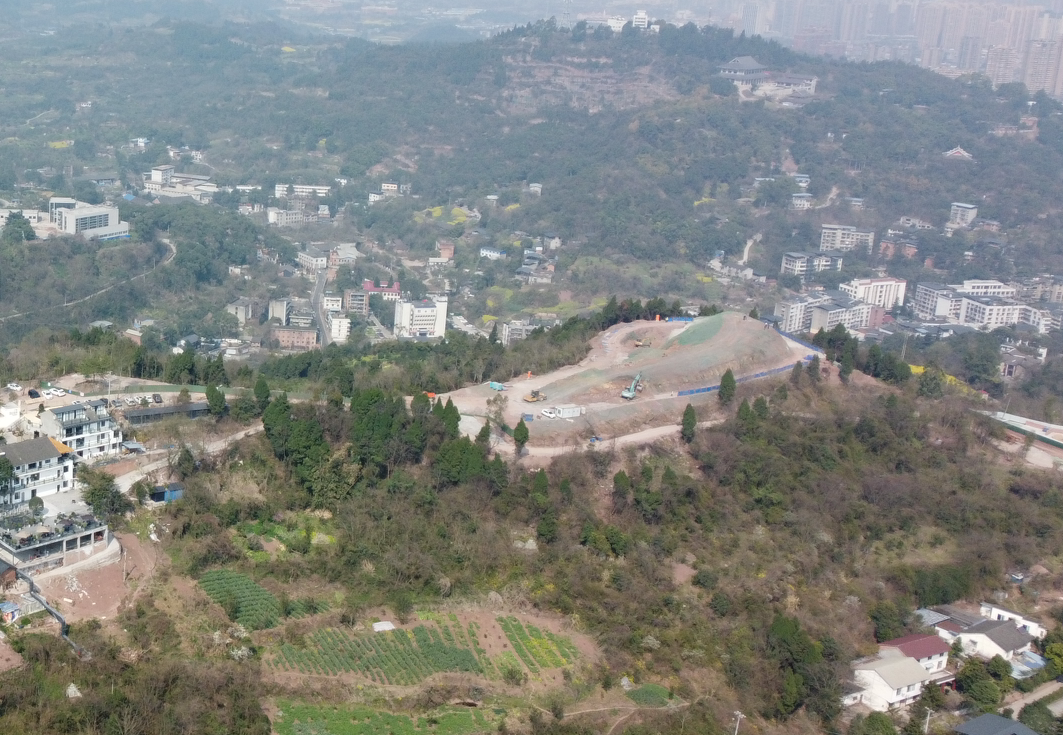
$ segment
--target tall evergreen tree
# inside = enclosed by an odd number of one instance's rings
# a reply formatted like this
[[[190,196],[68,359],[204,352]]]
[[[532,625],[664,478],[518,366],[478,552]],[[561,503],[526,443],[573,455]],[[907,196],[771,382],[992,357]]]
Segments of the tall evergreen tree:
[[[688,443],[692,442],[695,436],[697,421],[697,417],[694,409],[691,404],[687,404],[682,415],[682,422],[681,435],[682,439]]]
[[[730,404],[735,397],[737,386],[733,371],[729,368],[722,377],[718,394],[719,401],[725,405]]]

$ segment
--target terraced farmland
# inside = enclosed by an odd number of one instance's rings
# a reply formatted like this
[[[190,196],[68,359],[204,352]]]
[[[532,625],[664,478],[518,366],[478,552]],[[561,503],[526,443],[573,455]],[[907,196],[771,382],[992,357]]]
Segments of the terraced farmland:
[[[399,630],[357,636],[339,629],[321,629],[306,637],[306,646],[299,647],[282,643],[267,660],[275,670],[317,675],[358,674],[382,685],[412,685],[440,672],[465,672],[479,674],[491,679],[500,678],[499,669],[477,640],[482,636],[479,624],[471,622],[465,628],[453,614],[447,616],[427,614],[421,616],[425,622],[409,631]],[[566,638],[543,632],[531,625],[526,627],[514,618],[498,618],[499,622],[519,659],[535,675],[542,670],[564,666],[577,658],[576,647]]]
[[[199,585],[213,601],[224,607],[231,617],[249,630],[256,630],[274,627],[279,621],[281,614],[280,604],[276,597],[245,575],[227,570],[213,570],[205,573],[199,580]]]

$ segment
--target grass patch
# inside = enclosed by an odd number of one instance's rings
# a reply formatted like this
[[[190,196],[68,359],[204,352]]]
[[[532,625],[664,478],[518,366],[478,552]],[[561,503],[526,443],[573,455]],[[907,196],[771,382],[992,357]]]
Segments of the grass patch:
[[[698,320],[693,323],[679,335],[676,339],[680,344],[686,346],[698,344],[711,340],[720,330],[722,326],[724,318],[724,314],[719,314],[712,317],[707,317]],[[671,340],[665,347],[671,346]]]
[[[630,691],[626,693],[629,698],[637,704],[644,707],[665,707],[671,702],[671,696],[669,690],[662,686],[650,683]]]
[[[436,735],[466,735],[491,731],[494,725],[477,709],[441,708],[417,717],[415,721],[412,717],[361,707],[340,707],[325,705],[307,705],[283,701],[278,703],[279,716],[273,724],[274,731],[280,735],[414,735],[418,733],[432,733]]]

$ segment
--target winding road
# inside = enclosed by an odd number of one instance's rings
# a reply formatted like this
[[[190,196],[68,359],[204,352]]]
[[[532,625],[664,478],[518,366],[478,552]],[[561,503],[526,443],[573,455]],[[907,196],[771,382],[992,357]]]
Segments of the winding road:
[[[143,278],[155,271],[157,267],[170,263],[176,255],[176,246],[169,240],[165,238],[159,238],[167,247],[170,254],[150,270],[144,272],[110,285],[79,299],[37,309],[31,312],[22,312],[0,317],[0,323],[31,314],[37,314],[43,311],[59,308],[63,308],[78,305],[121,286]]]

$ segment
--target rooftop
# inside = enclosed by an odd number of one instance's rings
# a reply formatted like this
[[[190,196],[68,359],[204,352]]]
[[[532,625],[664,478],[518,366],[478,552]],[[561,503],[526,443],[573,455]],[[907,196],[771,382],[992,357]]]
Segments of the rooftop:
[[[854,670],[875,671],[892,689],[900,689],[912,685],[921,683],[931,678],[931,674],[915,660],[906,656],[898,655],[889,655],[884,653],[876,657],[854,663]]]
[[[984,634],[994,643],[1006,651],[1014,651],[1028,644],[1033,640],[1033,636],[1026,632],[1019,629],[1014,621],[1006,620],[984,620],[964,630],[964,634]]]
[[[996,714],[985,714],[956,726],[953,730],[963,735],[1036,735],[1035,731],[1019,722]]]
[[[61,443],[47,437],[42,437],[6,445],[0,449],[0,456],[6,457],[14,467],[21,466],[36,462],[59,457],[63,454],[72,453],[72,449]]]
[[[881,647],[897,648],[905,655],[918,660],[934,656],[948,653],[950,649],[949,645],[941,638],[935,634],[913,634],[881,643]]]
[[[721,70],[736,71],[759,71],[768,68],[756,61],[756,59],[750,56],[742,56],[735,58],[719,67]]]

